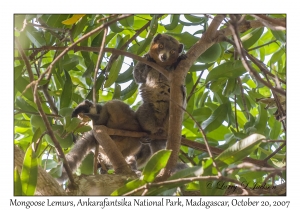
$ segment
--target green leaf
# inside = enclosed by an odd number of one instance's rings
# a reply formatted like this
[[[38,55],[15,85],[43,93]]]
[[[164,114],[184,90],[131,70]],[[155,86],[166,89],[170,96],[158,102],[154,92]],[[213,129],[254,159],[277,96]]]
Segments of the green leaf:
[[[105,76],[104,75],[100,75],[97,79],[96,82],[96,86],[95,84],[96,88],[96,93],[98,92],[102,85],[105,80]],[[88,99],[92,100],[93,98],[93,88],[92,88],[87,95],[86,99]]]
[[[123,90],[122,90],[120,94],[121,98],[122,102],[123,101],[131,97],[137,90],[138,86],[135,82],[136,81],[132,81],[130,85]]]
[[[73,138],[71,134],[69,133],[70,134],[65,133],[63,126],[64,125],[52,125],[52,129],[57,140],[62,148],[69,148],[73,143]],[[49,135],[45,135],[45,139],[50,145],[54,146],[53,142]],[[73,118],[76,119],[78,118]]]
[[[187,49],[188,49],[196,43],[199,39],[199,38],[194,36],[187,32],[182,33],[178,33],[166,32],[166,34],[173,36],[175,38],[180,42],[184,44],[186,50]]]
[[[84,133],[89,131],[93,129],[89,126],[83,126],[78,128],[73,132],[76,133]]]
[[[230,104],[229,103],[226,103],[222,104],[215,110],[214,111],[210,117],[201,124],[202,128],[205,132],[209,132],[217,128],[222,125],[227,116],[228,109],[230,108]]]
[[[21,77],[21,76],[17,78],[19,79],[16,79],[14,83],[14,87],[21,93],[25,90],[27,85],[29,84],[28,80],[27,80],[23,77],[25,76]],[[33,93],[32,88],[28,88],[23,95],[25,97],[29,100],[31,101],[35,100],[33,98]]]
[[[56,161],[49,159],[43,159],[41,165],[45,170],[47,170],[57,167],[57,165],[58,165]]]
[[[21,65],[17,65],[19,66],[15,66],[14,69],[14,80],[18,79],[22,74],[23,68],[25,66]]]
[[[27,25],[25,29],[26,33],[26,34],[28,38],[36,48],[39,48],[46,45],[46,43],[42,32],[37,30],[37,29],[30,25]]]
[[[57,166],[51,169],[49,172],[50,175],[56,178],[61,177],[63,168],[63,164],[61,163],[59,164],[57,164]]]
[[[192,66],[189,71],[189,72],[193,72],[205,70],[212,66],[214,63],[207,63],[209,64],[205,64],[193,65]]]
[[[210,71],[206,78],[206,83],[210,82],[208,81],[216,80],[222,77],[231,78],[236,78],[240,76],[246,72],[246,71],[241,61],[239,60],[235,61],[230,61],[222,64],[216,67]]]
[[[94,162],[94,155],[95,154],[91,153],[87,155],[82,162],[80,168],[81,174],[89,175],[93,174]]]
[[[67,55],[63,57],[62,63],[64,70],[68,71],[70,70],[74,70],[75,68],[79,63],[79,59],[80,57],[76,55],[68,56]]]
[[[31,127],[30,121],[26,120],[14,120],[14,126],[23,127],[23,128],[27,128]]]
[[[271,130],[269,136],[270,139],[278,139],[279,136],[281,132],[281,122],[277,121],[274,116],[272,116],[269,121],[271,122],[269,123]]]
[[[265,110],[265,105],[261,103],[258,108],[259,114],[256,119],[254,127],[256,128],[256,132],[261,133],[259,134],[264,134],[265,129],[267,124],[268,118],[268,114],[266,108]]]
[[[181,16],[177,14],[173,14],[172,16],[171,14],[171,20],[170,18],[171,23],[167,25],[164,25],[165,29],[169,31],[170,30],[171,30],[175,29],[178,24],[178,22],[180,17]]]
[[[32,142],[36,143],[36,141],[40,138],[42,134],[41,129],[39,126],[34,133],[33,137],[32,138]]]
[[[119,33],[123,31],[124,29],[119,27],[117,23],[118,22],[115,22],[109,25],[109,26],[112,31],[116,33]]]
[[[270,66],[274,64],[279,61],[282,57],[284,54],[285,56],[285,50],[283,48],[279,48],[278,51],[275,52],[272,56],[269,63]]]
[[[116,60],[112,65],[108,78],[105,83],[104,86],[104,88],[110,87],[113,83],[117,80],[119,72],[120,72],[124,59],[124,56],[119,56]]]
[[[116,83],[123,83],[128,82],[128,81],[133,79],[133,73],[132,75],[133,69],[133,65],[131,64],[129,68],[124,72],[119,75],[116,81]]]
[[[278,40],[283,43],[286,43],[286,35],[285,31],[280,31],[278,30],[274,31],[276,30],[271,30],[272,33],[274,37]]]
[[[253,151],[257,149],[261,142],[261,141],[265,139],[265,136],[258,134],[253,134],[239,141],[234,144],[217,156],[215,160],[219,162],[218,166],[221,167],[220,164],[225,163],[228,165],[236,162],[243,159],[253,152]]]
[[[121,90],[121,86],[119,84],[115,83],[114,94],[113,95],[113,99],[120,99]]]
[[[200,56],[197,60],[198,61],[202,63],[210,63],[216,61],[220,56],[222,52],[222,49],[219,43],[217,43],[215,44],[210,47],[201,55]]]
[[[242,37],[241,36],[242,43],[245,49],[248,49],[249,48],[256,43],[261,36],[264,30],[264,28],[263,27],[254,29],[249,33],[248,33]]]
[[[185,14],[184,16],[188,21],[196,23],[204,23],[207,19],[208,18],[202,17],[200,17],[192,15]]]
[[[105,31],[101,31],[92,41],[91,46],[94,47],[100,47],[102,43],[104,32]],[[93,52],[97,54],[100,52]]]
[[[59,110],[58,114],[62,116],[62,117],[71,116],[74,109],[69,107],[65,107],[67,108],[63,108]]]
[[[27,112],[32,112],[37,113],[37,110],[24,100],[22,97],[18,96],[16,99],[16,104],[22,111]]]
[[[171,150],[161,150],[157,152],[153,154],[153,155],[147,163],[143,170],[143,176],[144,174],[143,180],[146,182],[153,182],[156,176],[160,171],[161,169],[165,167],[171,154]]]
[[[230,133],[230,130],[228,129],[229,128],[223,125],[220,125],[220,126],[211,132],[207,134],[207,138],[208,137],[212,140],[224,140],[224,136],[229,133]]]
[[[68,132],[73,132],[78,126],[81,122],[82,121],[78,118],[71,118],[71,120],[70,124],[64,129]]]
[[[227,82],[224,89],[223,88],[223,92],[222,92],[225,97],[227,97],[231,95],[235,90],[237,83],[237,82],[235,78],[229,78],[227,81]]]
[[[82,20],[79,20],[73,29],[72,31],[71,29],[72,36],[74,39],[79,35],[82,33],[83,33],[84,29],[88,23],[88,15],[85,15],[85,16],[80,19]]]
[[[65,82],[60,99],[60,107],[61,109],[70,106],[72,101],[73,85],[72,81],[68,72],[64,70],[65,76]]]
[[[69,18],[71,16],[67,14],[63,14],[59,15],[55,14],[53,15],[42,15],[42,19],[47,23],[47,25],[52,27],[53,28],[64,28],[64,24],[63,26],[62,22],[63,21]]]
[[[129,27],[129,28],[133,26],[134,22],[134,15],[130,16],[126,18],[119,21],[121,25],[123,25],[125,27]]]
[[[46,128],[45,124],[41,116],[37,115],[32,115],[30,120],[30,124],[34,127],[36,128],[40,128],[41,130],[41,132],[43,132],[47,129]]]
[[[20,175],[17,169],[17,166],[14,171],[14,196],[21,196],[22,194],[22,185]]]
[[[173,180],[187,177],[194,176],[192,177],[196,176],[199,176],[199,174],[202,170],[202,166],[194,166],[192,167],[188,167],[190,168],[183,169],[177,172],[170,177],[169,176],[168,180]]]
[[[152,19],[150,24],[150,28],[146,38],[139,48],[138,49],[137,54],[139,55],[143,52],[144,52],[147,47],[149,47],[150,44],[153,38],[157,31],[158,25],[158,20],[156,14]]]
[[[24,159],[23,165],[21,173],[22,190],[24,195],[34,195],[36,187],[37,182],[38,168],[36,155],[34,151],[32,149],[33,144],[29,146],[25,154]]]
[[[111,195],[113,196],[117,196],[122,195],[135,189],[147,183],[143,180],[137,179],[134,180],[127,183],[122,187],[114,191]]]
[[[193,112],[193,117],[199,122],[201,122],[207,119],[208,119],[212,112],[211,109],[210,109],[207,107],[200,107],[202,108],[195,109]]]

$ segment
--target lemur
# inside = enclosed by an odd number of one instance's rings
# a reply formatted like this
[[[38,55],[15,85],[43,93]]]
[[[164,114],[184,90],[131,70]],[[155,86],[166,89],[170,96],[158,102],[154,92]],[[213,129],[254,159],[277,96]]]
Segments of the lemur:
[[[135,66],[133,71],[133,75],[136,82],[141,84],[139,89],[144,103],[137,109],[137,118],[143,130],[151,134],[162,135],[166,136],[168,132],[169,118],[170,88],[170,84],[166,77],[156,70],[149,66],[139,61]],[[170,35],[162,34],[157,34],[152,41],[149,51],[144,56],[147,60],[155,63],[169,71],[173,71],[181,60],[186,58],[186,54],[182,54],[184,45]],[[151,141],[151,152],[154,153],[166,147],[166,141]],[[185,88],[183,88],[183,97],[185,101]],[[183,101],[183,107],[185,103]]]
[[[141,131],[141,127],[136,118],[136,114],[128,105],[121,101],[117,100],[112,100],[107,102],[103,105],[98,104],[95,106],[91,101],[85,100],[76,107],[73,112],[71,117],[77,117],[81,113],[86,115],[92,119],[93,125],[104,125],[109,128],[125,130],[132,131]],[[82,137],[77,141],[71,150],[66,156],[66,159],[73,173],[79,166],[85,157],[89,152],[94,150],[96,145],[97,145],[97,141],[93,134],[93,130],[88,132],[84,133]],[[111,137],[129,165],[130,165],[133,170],[137,169],[135,157],[142,145],[140,138],[131,137],[115,136],[111,136]],[[106,154],[101,145],[99,145],[99,154],[105,165],[111,165],[109,160]],[[68,179],[68,177],[65,170],[63,168],[62,176],[57,179],[60,183]],[[145,162],[140,158],[139,163],[142,164]]]

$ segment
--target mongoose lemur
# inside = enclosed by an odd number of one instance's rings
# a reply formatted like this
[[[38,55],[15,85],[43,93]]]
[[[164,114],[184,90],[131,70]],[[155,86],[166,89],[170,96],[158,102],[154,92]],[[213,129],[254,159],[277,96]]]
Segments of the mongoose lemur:
[[[76,107],[72,113],[72,117],[77,117],[77,114],[84,113],[92,119],[93,125],[104,125],[109,128],[125,130],[132,131],[142,131],[136,117],[136,114],[128,105],[121,101],[117,100],[112,100],[107,102],[103,105],[97,104],[95,108],[93,103],[87,100],[85,100]],[[89,152],[94,150],[97,142],[93,134],[93,130],[88,132],[84,133],[82,137],[77,141],[71,150],[66,156],[67,161],[73,173],[75,171]],[[111,136],[117,147],[121,152],[127,162],[133,170],[137,169],[136,163],[135,156],[140,149],[142,145],[140,138],[117,136]],[[110,166],[110,162],[103,148],[99,144],[99,155],[102,160],[104,164]],[[60,183],[68,179],[68,177],[64,169],[61,177],[57,179]],[[143,162],[142,157],[138,162]]]
[[[151,134],[162,135],[167,136],[168,132],[169,118],[170,84],[166,77],[156,70],[149,66],[139,61],[134,68],[133,75],[136,83],[141,83],[140,88],[140,93],[144,103],[137,109],[137,118],[143,130]],[[183,50],[184,45],[171,36],[164,34],[157,34],[152,41],[149,51],[144,56],[147,60],[155,63],[169,71],[171,71],[175,69],[177,65],[181,60],[186,58],[186,54],[181,54]],[[151,141],[151,151],[153,153],[166,147],[166,141]],[[182,91],[185,91],[184,87]],[[183,98],[185,98],[184,94]]]

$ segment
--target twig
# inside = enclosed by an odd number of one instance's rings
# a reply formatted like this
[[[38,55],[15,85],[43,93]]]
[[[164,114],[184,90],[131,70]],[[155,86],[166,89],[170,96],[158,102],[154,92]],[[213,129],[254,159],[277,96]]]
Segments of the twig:
[[[189,94],[187,98],[187,104],[194,93],[197,86],[200,81],[201,78],[204,72],[205,71],[202,71],[199,76],[192,89]]]
[[[272,85],[261,78],[258,72],[251,67],[247,61],[245,54],[245,50],[243,50],[243,49],[240,38],[238,35],[236,27],[236,25],[230,24],[229,27],[231,28],[235,42],[236,48],[241,57],[241,60],[245,68],[251,76],[255,78],[260,82],[269,88],[280,94],[285,96],[286,94],[287,93],[283,90],[272,86]]]
[[[181,154],[182,154],[185,158],[189,160],[189,161],[193,166],[197,165],[192,158],[190,158],[181,148],[180,153]]]
[[[252,16],[256,18],[256,19],[260,21],[266,26],[272,29],[273,30],[286,30],[286,23],[282,21],[274,19],[275,18],[271,18],[265,15],[250,15]]]
[[[287,141],[283,140],[262,140],[263,143],[278,142],[282,142],[282,143]]]
[[[186,113],[187,113],[197,126],[199,129],[201,133],[204,140],[205,146],[206,144],[207,151],[209,155],[213,162],[214,167],[215,167],[218,172],[218,175],[221,176],[221,173],[215,161],[213,156],[205,134],[204,131],[201,126],[191,114],[186,110],[182,107],[181,107],[185,112]]]
[[[98,70],[100,67],[100,60],[102,60],[103,56],[104,49],[105,45],[106,38],[108,30],[106,26],[104,29],[104,32],[102,42],[99,50],[99,54],[97,60],[94,72],[94,76],[93,93],[93,101],[96,107],[96,103],[99,101],[96,98],[96,84],[98,72]]]
[[[124,50],[133,40],[135,40],[138,35],[146,29],[150,25],[151,21],[150,19],[145,25],[138,30],[137,29],[136,33],[121,46],[120,50]],[[117,59],[118,55],[114,54],[112,54],[105,69],[105,71],[110,71],[110,69],[114,61]]]
[[[52,71],[53,66],[55,65],[58,60],[62,58],[65,54],[80,42],[92,35],[100,31],[106,27],[107,27],[111,24],[117,21],[127,17],[131,15],[122,15],[100,26],[95,29],[84,35],[69,46],[64,49],[63,52],[60,53],[51,63],[48,67],[45,72],[43,72],[37,80],[35,86],[37,87],[34,89],[37,89],[38,84],[46,74],[50,75]]]
[[[239,188],[248,194],[250,193],[243,188],[245,187],[242,187],[241,183],[236,180],[221,176],[199,176],[201,177],[196,177],[182,178],[173,180],[169,180],[160,182],[152,183],[148,183],[127,193],[124,194],[124,196],[133,195],[138,192],[142,190],[143,190],[165,186],[176,184],[180,185],[181,183],[182,185],[190,182],[199,181],[208,181],[221,180],[230,182],[235,183],[237,188]]]
[[[266,177],[261,185],[264,186],[271,177],[274,178],[276,175],[280,175],[280,171],[275,171],[267,175],[267,177]]]
[[[157,64],[153,62],[151,62],[146,59],[142,57],[129,52],[113,48],[104,48],[104,52],[109,52],[120,55],[123,55],[131,58],[144,63],[152,67],[161,73],[168,79],[169,79],[169,72],[162,67]],[[68,50],[74,50],[74,52],[78,51],[95,52],[99,52],[99,48],[97,47],[90,47],[80,46],[64,47],[46,46],[47,47],[36,48],[34,49],[43,50],[47,49],[52,50],[59,50],[66,51],[68,47]],[[26,50],[31,50],[31,48],[30,48]]]
[[[49,135],[55,146],[58,156],[62,158],[63,160],[63,164],[65,168],[69,178],[70,182],[73,186],[75,185],[71,170],[67,162],[64,154],[61,147],[54,134],[46,115],[45,114],[42,107],[37,90],[38,82],[37,83],[35,86],[36,87],[32,87],[34,96],[34,100],[37,105],[39,113],[43,120],[45,124]],[[28,73],[31,82],[35,81],[34,80],[33,73],[32,74],[31,66],[28,59],[25,54],[17,38],[16,40],[16,44],[19,51],[25,63]]]
[[[234,167],[228,168],[226,170],[227,173],[232,173],[233,171],[234,170],[247,168],[251,170],[252,171],[261,171],[272,172],[276,171],[276,172],[280,171],[284,171],[287,169],[283,168],[275,168],[265,167],[261,167],[251,163],[245,162],[244,163],[238,164],[238,165]]]
[[[286,146],[286,142],[285,142],[280,145],[282,146],[280,146],[271,154],[264,159],[265,163],[266,162],[272,157],[279,151],[284,147]]]
[[[41,115],[37,112],[25,111],[18,108],[13,108],[16,110],[20,112],[13,114],[15,115],[21,113],[25,113],[35,115]],[[52,114],[46,114],[45,112],[45,115],[50,117],[61,118],[61,116],[60,115]]]

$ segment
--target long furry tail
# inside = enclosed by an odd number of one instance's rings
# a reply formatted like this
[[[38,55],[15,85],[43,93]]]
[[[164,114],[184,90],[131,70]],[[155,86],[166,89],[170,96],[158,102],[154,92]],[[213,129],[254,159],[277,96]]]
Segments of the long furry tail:
[[[89,132],[84,133],[84,135],[79,139],[71,150],[66,156],[66,159],[73,174],[75,172],[77,168],[78,168],[85,157],[91,150],[95,148],[96,144],[96,140],[94,136],[93,135],[93,131],[89,131]],[[61,177],[57,178],[58,183],[62,183],[68,179],[68,176],[64,168],[63,169]]]

